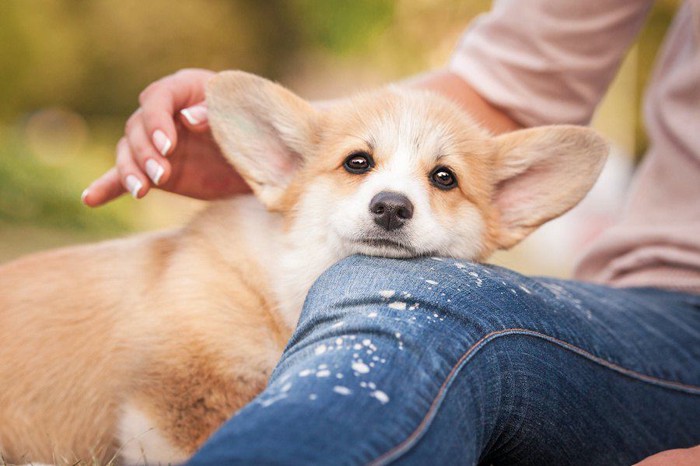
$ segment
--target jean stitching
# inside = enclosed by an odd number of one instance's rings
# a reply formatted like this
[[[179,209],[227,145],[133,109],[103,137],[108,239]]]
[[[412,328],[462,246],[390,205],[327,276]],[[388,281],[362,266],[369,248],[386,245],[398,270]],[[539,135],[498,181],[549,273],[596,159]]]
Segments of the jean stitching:
[[[599,357],[575,345],[543,333],[523,328],[511,328],[488,333],[471,346],[467,350],[454,365],[448,374],[425,415],[414,431],[402,442],[373,460],[369,464],[374,465],[385,464],[396,459],[408,451],[420,439],[435,417],[447,392],[457,375],[471,358],[475,354],[488,343],[498,338],[513,335],[526,335],[544,340],[568,350],[604,367],[615,371],[623,375],[654,385],[695,395],[700,395],[700,386],[686,384],[665,380],[628,369]]]

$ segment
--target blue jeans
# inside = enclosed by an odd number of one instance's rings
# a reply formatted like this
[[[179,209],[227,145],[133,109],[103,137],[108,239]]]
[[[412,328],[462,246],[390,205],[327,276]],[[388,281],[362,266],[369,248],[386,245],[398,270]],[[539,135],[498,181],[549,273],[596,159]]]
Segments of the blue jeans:
[[[526,277],[505,269],[446,259],[395,260],[354,256],[331,267],[311,289],[296,330],[265,392],[229,420],[190,461],[189,465],[346,464],[485,464],[628,465],[661,450],[700,444],[700,296],[641,288],[617,289],[573,281]]]

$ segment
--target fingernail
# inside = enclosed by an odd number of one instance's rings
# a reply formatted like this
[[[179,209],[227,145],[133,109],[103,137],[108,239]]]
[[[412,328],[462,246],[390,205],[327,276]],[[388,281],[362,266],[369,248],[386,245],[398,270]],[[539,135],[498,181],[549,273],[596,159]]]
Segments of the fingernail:
[[[89,193],[89,188],[87,188],[82,192],[81,196],[81,200],[85,205],[85,200]]]
[[[160,165],[153,159],[149,159],[145,165],[146,172],[149,177],[155,185],[158,185],[161,178],[164,172],[164,168]]]
[[[207,109],[206,105],[195,105],[195,106],[184,109],[180,112],[187,120],[191,125],[198,125],[206,122],[208,118]]]
[[[170,139],[166,136],[164,132],[160,130],[156,130],[153,134],[153,141],[156,147],[161,154],[166,157],[168,152],[172,145]]]
[[[133,198],[138,199],[139,192],[143,186],[141,182],[136,176],[132,175],[128,175],[125,181],[128,189]]]

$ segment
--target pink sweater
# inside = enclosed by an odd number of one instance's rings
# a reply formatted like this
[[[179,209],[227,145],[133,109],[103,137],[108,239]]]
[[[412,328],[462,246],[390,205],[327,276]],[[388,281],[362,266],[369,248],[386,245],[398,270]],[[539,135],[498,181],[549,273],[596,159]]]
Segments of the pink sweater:
[[[617,224],[602,234],[580,261],[575,272],[575,278],[618,286],[653,286],[700,294],[700,0],[687,0],[680,9],[667,37],[646,97],[645,121],[652,144],[636,174],[624,213]],[[528,126],[558,123],[587,124],[617,70],[624,55],[641,28],[652,3],[648,0],[620,0],[592,1],[570,0],[500,0],[495,3],[492,12],[477,19],[464,35],[451,60],[451,69],[472,85],[486,99],[507,111],[514,119]]]

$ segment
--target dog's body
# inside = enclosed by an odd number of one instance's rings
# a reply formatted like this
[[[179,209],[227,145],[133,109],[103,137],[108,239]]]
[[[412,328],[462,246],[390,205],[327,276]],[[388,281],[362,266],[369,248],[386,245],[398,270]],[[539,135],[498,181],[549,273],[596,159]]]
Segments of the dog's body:
[[[442,255],[479,260],[497,248],[509,248],[543,222],[569,209],[585,195],[599,172],[607,150],[599,138],[586,129],[570,127],[526,130],[494,139],[451,104],[429,93],[389,90],[356,98],[321,113],[281,87],[247,74],[234,72],[217,76],[208,91],[212,129],[224,152],[257,194],[213,204],[182,229],[35,255],[0,267],[0,452],[9,463],[35,461],[71,463],[81,459],[105,461],[118,454],[125,463],[181,463],[227,418],[262,390],[295,324],[305,296],[312,283],[331,263],[355,253],[403,257]]]
[[[0,392],[0,411],[3,453],[8,461],[36,459],[71,463],[80,458],[110,459],[121,444],[120,454],[134,464],[144,457],[153,464],[183,461],[223,421],[262,390],[294,326],[296,315],[277,305],[284,287],[274,285],[275,276],[293,276],[282,271],[272,272],[283,254],[279,215],[269,213],[251,196],[219,202],[198,216],[189,226],[180,230],[43,253],[0,268],[0,340],[3,348],[0,358],[0,379],[6,382]],[[303,291],[287,298],[300,310]],[[306,284],[300,276],[299,289],[309,288]],[[314,267],[308,260],[302,267]]]
[[[275,247],[275,214],[269,214],[251,197],[222,202],[206,211],[185,229],[45,253],[0,268],[0,340],[3,348],[0,358],[0,379],[6,381],[0,393],[0,427],[3,451],[9,461],[36,459],[71,463],[77,459],[111,459],[118,444],[123,445],[121,453],[133,463],[143,456],[154,464],[184,460],[219,424],[261,391],[291,331],[294,318],[279,313],[265,262],[273,251],[254,251],[261,243],[249,239],[269,237],[269,244]],[[233,221],[242,218],[256,220],[250,223]]]

